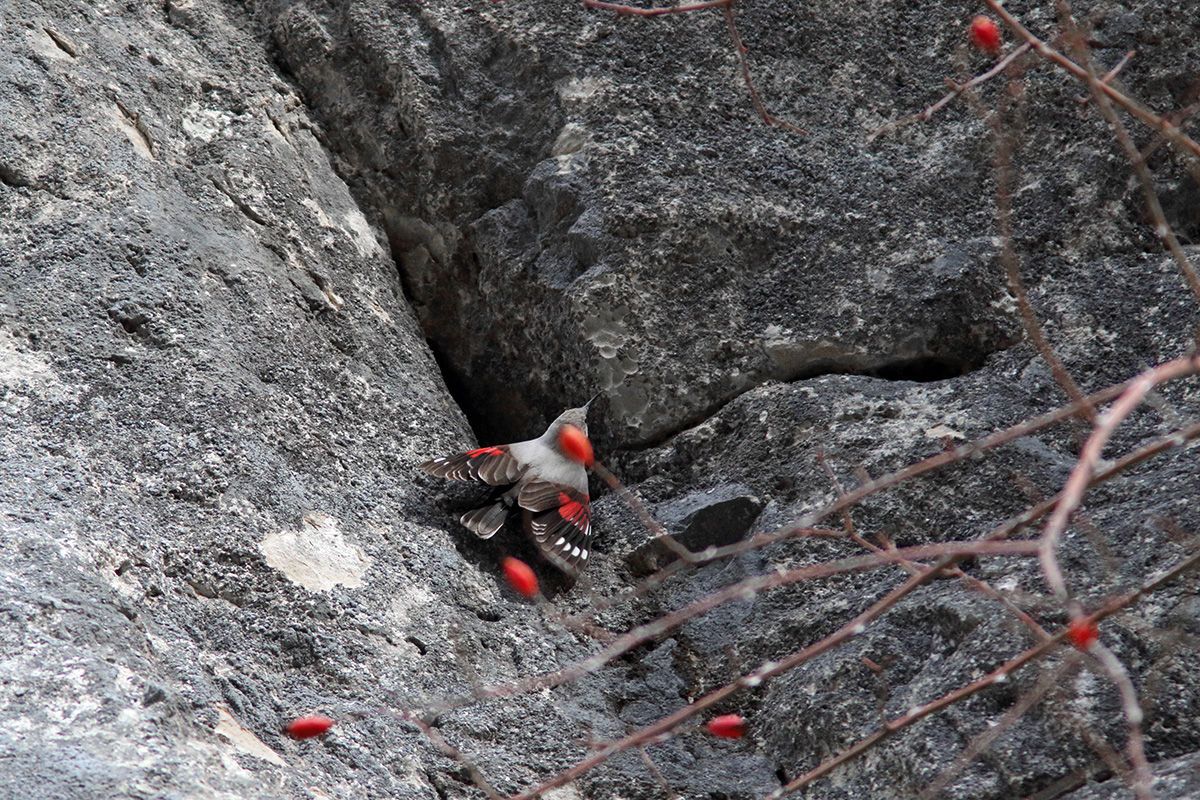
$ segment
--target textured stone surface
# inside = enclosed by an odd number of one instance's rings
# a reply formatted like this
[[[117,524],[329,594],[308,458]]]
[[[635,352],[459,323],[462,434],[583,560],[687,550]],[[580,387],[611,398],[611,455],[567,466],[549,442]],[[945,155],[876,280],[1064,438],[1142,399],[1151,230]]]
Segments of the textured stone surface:
[[[615,435],[625,442],[660,440],[765,379],[790,380],[831,371],[945,376],[973,368],[1017,335],[993,265],[979,123],[959,116],[934,146],[927,131],[914,130],[885,150],[864,143],[865,135],[929,93],[920,82],[938,86],[944,66],[913,64],[904,87],[851,61],[817,81],[824,68],[779,51],[759,64],[777,111],[813,129],[809,138],[758,124],[746,102],[719,13],[627,21],[559,4],[398,9],[381,16],[364,5],[254,2],[288,66],[306,88],[315,111],[338,131],[332,142],[352,183],[384,221],[417,311],[456,388],[500,439],[523,427],[528,407],[557,408],[592,390],[605,391]],[[764,4],[744,11],[758,53],[818,41],[833,50],[871,31],[844,29],[843,21]],[[861,82],[876,95],[849,120],[841,106]],[[551,352],[542,344],[550,337],[565,343]],[[463,129],[477,129],[476,138],[464,143]]]
[[[246,18],[221,4],[99,5],[16,3],[2,8],[4,63],[0,255],[0,372],[4,379],[0,511],[4,618],[0,662],[4,796],[101,797],[436,796],[435,784],[458,785],[459,768],[435,752],[414,729],[378,716],[334,731],[325,742],[289,742],[279,733],[290,718],[319,709],[341,719],[397,696],[406,705],[465,691],[454,648],[486,640],[496,659],[476,658],[476,672],[490,682],[525,672],[516,662],[541,649],[533,614],[463,559],[412,467],[429,454],[471,441],[402,295],[386,246],[332,168],[295,90],[277,76]],[[494,747],[488,764],[529,761]],[[514,781],[533,777],[515,767],[496,771]],[[536,714],[551,731],[557,714],[547,708]],[[488,720],[489,737],[502,734],[505,723]]]
[[[556,3],[407,7],[379,14],[370,6],[262,1],[253,4],[318,115],[337,130],[331,142],[354,186],[385,222],[415,306],[457,391],[497,440],[526,432],[529,404],[548,414],[596,390],[605,391],[615,438],[624,443],[661,440],[764,380],[794,380],[832,371],[925,379],[961,374],[1013,343],[1017,330],[994,264],[986,126],[960,104],[932,123],[871,137],[889,123],[939,98],[965,12],[953,7],[927,7],[918,23],[897,3],[858,12],[836,6],[751,3],[738,10],[761,88],[774,112],[809,129],[807,138],[755,122],[719,12],[646,19],[621,18]],[[1023,237],[1055,265],[1091,258],[1143,236],[1137,203],[1104,139],[1101,119],[1076,113],[1075,87],[1050,74],[1034,74],[1029,89],[1037,110],[1019,157],[1037,177],[1018,197]],[[1173,83],[1189,74],[1175,55],[1195,51],[1179,26],[1155,18],[1159,47],[1137,69],[1160,71],[1141,85],[1150,104],[1181,102]],[[1136,25],[1110,30],[1097,55],[1122,54],[1137,41]],[[547,337],[565,344],[548,352]]]
[[[1200,791],[1200,764],[1195,753],[1190,755],[1167,761],[1157,765],[1152,786],[1155,796],[1164,800],[1180,800],[1197,796]],[[1065,795],[1064,800],[1124,800],[1134,797],[1134,793],[1117,778]]]
[[[517,440],[599,391],[592,424],[604,458],[694,547],[733,542],[794,520],[861,482],[1062,404],[1064,395],[1022,336],[995,257],[988,127],[961,101],[926,123],[878,132],[942,96],[943,77],[985,69],[983,56],[958,51],[971,9],[946,5],[741,3],[736,12],[757,85],[769,107],[810,134],[763,126],[752,111],[720,10],[640,20],[547,0],[435,4],[258,0],[131,3],[12,0],[0,9],[0,795],[16,797],[477,797],[466,768],[380,708],[425,708],[587,656],[598,644],[555,617],[625,589],[644,571],[649,535],[613,494],[596,500],[597,557],[576,587],[544,571],[553,614],[518,600],[496,574],[499,554],[529,551],[515,533],[480,543],[452,522],[460,495],[414,469],[421,460],[480,440]],[[1042,67],[1029,72],[1016,206],[1017,242],[1033,302],[1056,349],[1087,391],[1189,352],[1199,315],[1173,264],[1158,251],[1127,167],[1077,85]],[[662,780],[686,797],[760,797],[899,714],[974,679],[1033,642],[1023,625],[963,583],[934,581],[847,645],[719,705],[750,719],[750,736],[725,742],[687,731],[646,749]],[[558,689],[429,714],[429,720],[505,793],[531,786],[612,740],[836,629],[904,578],[899,568],[840,576],[734,600]],[[1062,486],[1088,428],[1073,421],[862,502],[851,515],[857,533],[905,545],[975,536]],[[1069,583],[1087,609],[1177,561],[1197,528],[1195,455],[1183,449],[1097,488],[1061,548]],[[1088,736],[1122,749],[1125,731],[1111,683],[1085,666],[1067,667],[1046,701],[968,767],[944,797],[1002,798],[1107,775]],[[1127,665],[1147,712],[1147,752],[1171,786],[1175,758],[1200,751],[1196,584],[1191,575],[1102,626],[1102,639]],[[904,732],[809,791],[811,797],[913,797],[1067,654]],[[1135,47],[1123,85],[1161,112],[1194,103],[1196,6],[1083,6],[1104,68]],[[861,552],[846,540],[807,537],[696,570],[599,617],[618,632],[749,576]],[[1064,620],[1032,562],[982,559],[964,565],[1052,629]],[[1116,433],[1108,458],[1196,417],[1194,381],[1168,386]],[[649,797],[666,792],[635,751],[591,772],[558,797]],[[1196,186],[1161,147],[1151,159],[1168,216],[1189,243],[1197,239]],[[280,735],[289,719],[317,711],[341,720],[325,738],[298,743]],[[1044,34],[1053,8],[1016,8]],[[1004,86],[995,80],[980,91],[993,104]]]

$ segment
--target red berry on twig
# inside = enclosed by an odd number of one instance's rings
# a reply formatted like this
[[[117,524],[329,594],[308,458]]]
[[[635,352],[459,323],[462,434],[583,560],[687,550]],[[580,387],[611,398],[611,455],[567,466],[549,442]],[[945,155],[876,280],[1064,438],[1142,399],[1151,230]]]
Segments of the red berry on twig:
[[[539,592],[539,584],[534,570],[522,561],[511,557],[505,557],[502,562],[502,569],[509,584],[518,594],[528,598],[534,597]]]
[[[319,715],[310,715],[297,718],[288,725],[286,730],[288,734],[297,739],[306,739],[318,736],[329,730],[336,723],[332,719]]]
[[[715,717],[707,722],[706,726],[710,733],[717,737],[734,739],[743,737],[748,729],[745,719],[736,714],[726,714]]]
[[[1000,52],[1002,44],[1001,34],[996,22],[987,16],[979,15],[972,20],[970,27],[970,34],[971,40],[975,47],[991,55],[996,55]]]
[[[1077,649],[1085,651],[1098,639],[1099,635],[1098,627],[1092,622],[1080,618],[1072,621],[1068,627],[1068,637]]]

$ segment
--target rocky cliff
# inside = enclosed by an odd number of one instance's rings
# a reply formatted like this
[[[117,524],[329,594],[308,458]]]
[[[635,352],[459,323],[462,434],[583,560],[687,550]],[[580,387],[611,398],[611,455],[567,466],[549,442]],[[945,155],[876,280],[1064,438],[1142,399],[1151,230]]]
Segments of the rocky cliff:
[[[965,35],[976,7],[950,4],[745,2],[646,18],[557,0],[455,2],[294,0],[8,0],[0,15],[0,796],[18,798],[456,798],[521,792],[733,682],[735,690],[709,710],[551,790],[555,797],[763,797],[910,712],[975,682],[1078,619],[1178,568],[1182,572],[1101,621],[1099,643],[1123,668],[1144,720],[1131,737],[1129,696],[1099,655],[1059,645],[974,695],[909,725],[805,789],[805,797],[913,797],[937,783],[948,798],[1053,797],[1086,784],[1079,798],[1122,797],[1130,739],[1141,741],[1160,796],[1189,796],[1200,739],[1200,606],[1187,561],[1197,550],[1196,382],[1184,368],[1117,425],[1097,475],[1141,448],[1157,448],[1089,492],[1055,548],[1071,597],[1054,596],[1036,557],[979,553],[907,591],[844,643],[775,673],[773,666],[844,628],[923,567],[878,563],[735,596],[566,681],[490,700],[480,694],[581,662],[618,635],[743,581],[903,548],[975,540],[1051,498],[1065,485],[1098,421],[1087,413],[955,450],[1070,403],[1069,389],[1096,393],[1194,350],[1200,304],[1179,261],[1197,265],[1197,153],[1117,107],[1161,207],[1159,213],[1087,85],[1034,53],[919,122],[908,119],[995,62]],[[498,556],[531,553],[517,531],[481,543],[454,522],[469,493],[423,475],[417,463],[476,443],[518,440],[598,392],[591,425],[599,454],[688,548],[727,548],[631,598],[609,604],[674,559],[620,499],[595,482],[596,556],[575,585],[540,565],[549,600],[530,604],[503,585]],[[1097,2],[1075,9],[1097,75],[1134,52],[1112,83],[1157,118],[1193,135],[1200,59],[1196,4]],[[827,513],[840,494],[947,452],[947,463]],[[1012,9],[1059,52],[1076,54],[1051,3]],[[318,711],[339,721],[323,738],[296,742],[282,733],[290,719]],[[722,741],[692,727],[714,712],[744,715],[749,735]],[[1032,343],[1011,268],[1019,272],[1046,345]],[[799,521],[820,531],[753,548],[747,543]],[[1010,538],[1037,539],[1047,522],[1032,515]],[[1183,243],[1174,258],[1155,231],[1166,224]],[[997,208],[1011,204],[1012,237],[996,227]],[[997,151],[1011,153],[1012,176],[994,171]],[[769,114],[789,124],[765,124],[743,74]]]

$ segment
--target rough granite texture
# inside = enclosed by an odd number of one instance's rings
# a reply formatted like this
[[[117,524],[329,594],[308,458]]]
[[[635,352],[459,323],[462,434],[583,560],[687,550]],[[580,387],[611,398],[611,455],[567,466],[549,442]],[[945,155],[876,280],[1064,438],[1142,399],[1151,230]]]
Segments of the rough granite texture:
[[[558,618],[625,589],[670,559],[618,497],[595,488],[596,558],[574,587],[541,565],[552,609],[519,600],[498,577],[497,557],[532,552],[515,532],[480,543],[453,521],[473,492],[432,481],[414,465],[474,442],[520,439],[599,391],[591,425],[602,459],[638,490],[662,524],[697,550],[779,528],[861,482],[1059,406],[1066,398],[1025,337],[997,258],[989,126],[961,99],[926,122],[890,128],[990,62],[963,41],[976,5],[745,0],[735,8],[752,75],[770,111],[809,132],[764,126],[753,111],[721,9],[644,20],[550,0],[463,3],[366,0],[8,0],[0,6],[0,791],[0,798],[481,798],[466,767],[388,709],[415,709],[504,793],[527,789],[613,740],[835,630],[903,580],[902,569],[861,572],[741,597],[562,687],[448,709],[443,704],[586,657],[601,645]],[[1033,643],[1029,630],[998,604],[955,579],[930,582],[846,645],[716,706],[750,720],[750,736],[725,742],[691,730],[646,748],[657,778],[637,752],[624,753],[552,795],[559,799],[688,797],[759,798],[905,712],[979,677]],[[1077,84],[1044,64],[1026,70],[1014,218],[1022,270],[1051,343],[1087,392],[1190,352],[1200,314],[1176,267],[1157,244],[1129,165]],[[985,800],[1076,790],[1075,800],[1129,797],[1097,751],[1124,748],[1126,729],[1112,682],[1065,651],[905,731],[806,790],[805,798],[913,798],[1052,670],[1061,670],[1044,701],[970,763],[939,797]],[[1062,487],[1089,428],[1074,420],[864,501],[851,514],[856,531],[903,545],[976,537]],[[1086,610],[1169,567],[1195,547],[1200,481],[1193,452],[1179,447],[1094,490],[1060,548],[1069,584]],[[1102,640],[1128,668],[1146,713],[1146,747],[1161,798],[1192,797],[1200,734],[1200,603],[1192,574],[1103,623]],[[1163,114],[1197,101],[1200,3],[1099,3],[1078,6],[1104,70],[1134,49],[1120,85]],[[802,538],[688,572],[646,596],[600,613],[599,623],[617,633],[749,576],[862,552],[844,539]],[[1032,560],[980,559],[963,565],[1053,631],[1066,620]],[[1108,458],[1194,421],[1200,401],[1193,378],[1167,386],[1116,432]],[[1160,146],[1149,157],[1166,214],[1199,263],[1200,193],[1182,161]],[[288,720],[310,712],[340,720],[326,737],[299,743],[281,734]],[[1038,33],[1053,35],[1053,5],[1010,4]],[[1006,85],[995,78],[978,97],[992,106]]]

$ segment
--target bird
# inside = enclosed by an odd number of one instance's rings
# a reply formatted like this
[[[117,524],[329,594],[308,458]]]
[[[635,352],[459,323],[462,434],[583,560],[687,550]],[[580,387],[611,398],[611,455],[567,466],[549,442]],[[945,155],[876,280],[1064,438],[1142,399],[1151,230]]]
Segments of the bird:
[[[592,531],[586,467],[562,453],[559,436],[564,427],[572,424],[587,435],[587,408],[590,402],[583,406],[565,411],[556,418],[542,435],[534,439],[509,444],[487,446],[425,461],[419,468],[437,477],[462,481],[475,481],[506,489],[494,502],[463,514],[460,518],[462,524],[483,539],[491,538],[504,524],[510,512],[517,508],[521,510],[525,528],[543,555],[556,567],[574,578],[583,570],[591,553]]]

